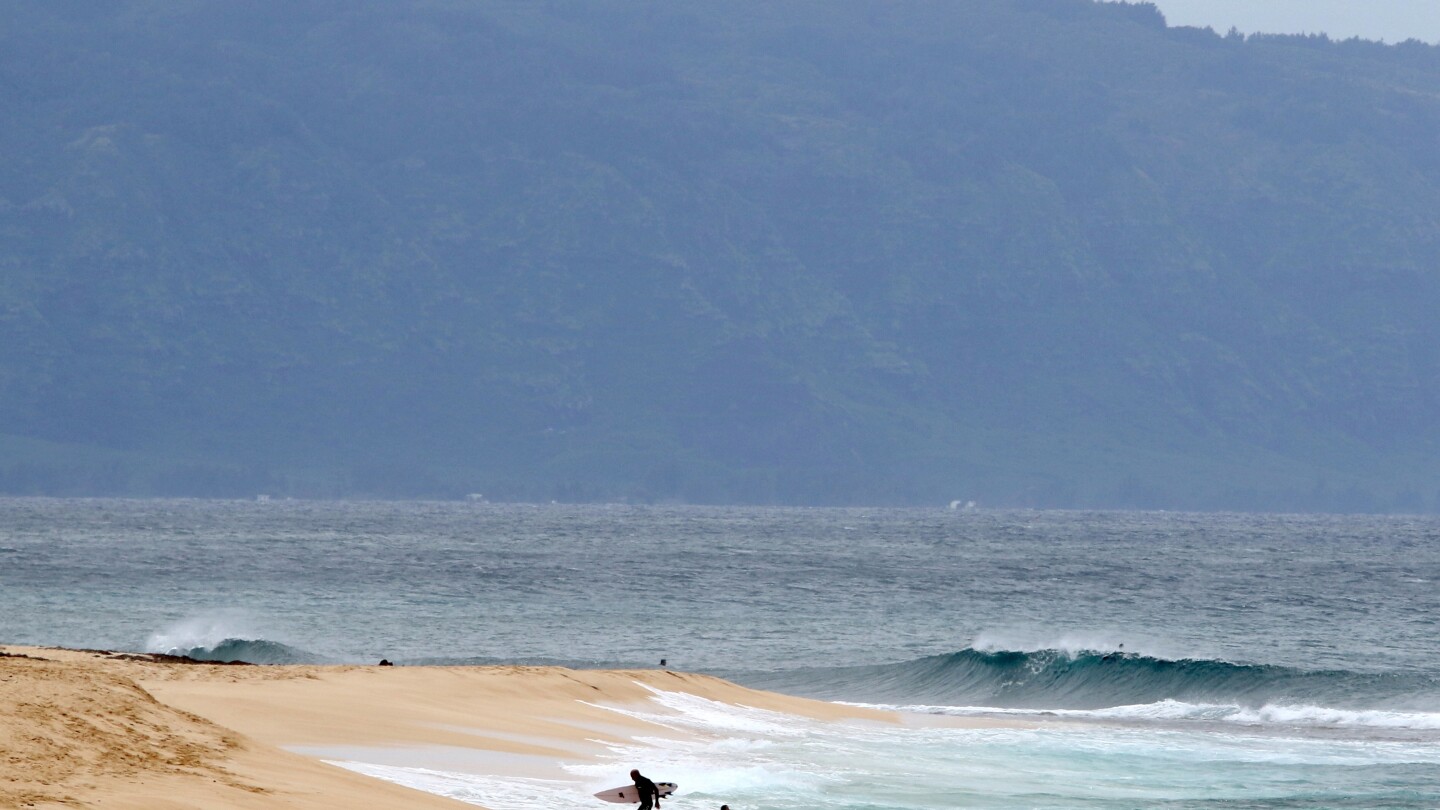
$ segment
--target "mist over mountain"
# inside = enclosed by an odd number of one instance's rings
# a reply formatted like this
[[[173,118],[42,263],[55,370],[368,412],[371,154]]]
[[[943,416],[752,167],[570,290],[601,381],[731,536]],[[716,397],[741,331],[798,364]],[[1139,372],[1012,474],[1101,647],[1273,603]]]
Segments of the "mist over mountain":
[[[1427,511],[1440,507],[1440,48],[1306,37],[1246,37],[1168,26],[1153,5],[1065,1],[596,0],[589,2],[306,0],[265,4],[76,0],[8,4],[0,45],[0,492],[19,494],[410,497],[826,504],[943,504],[956,499],[994,506]]]

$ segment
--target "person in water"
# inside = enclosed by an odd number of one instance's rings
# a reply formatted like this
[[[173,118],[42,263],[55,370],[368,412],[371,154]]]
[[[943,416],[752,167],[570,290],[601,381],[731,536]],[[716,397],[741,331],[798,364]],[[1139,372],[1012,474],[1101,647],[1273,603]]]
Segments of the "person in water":
[[[637,769],[631,769],[630,774],[638,794],[639,802],[639,810],[651,810],[653,801],[653,808],[660,808],[659,790],[655,783],[642,775]]]

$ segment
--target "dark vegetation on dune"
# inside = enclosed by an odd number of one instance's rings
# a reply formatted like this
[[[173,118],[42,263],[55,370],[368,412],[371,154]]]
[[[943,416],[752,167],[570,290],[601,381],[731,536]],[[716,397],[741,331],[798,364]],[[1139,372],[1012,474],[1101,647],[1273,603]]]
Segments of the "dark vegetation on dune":
[[[905,504],[976,500],[983,505],[1428,511],[1440,508],[1440,140],[1440,48],[1170,28],[1153,6],[1068,0],[924,1],[597,0],[589,3],[319,0],[266,4],[79,1],[10,4],[0,43],[0,493],[74,495],[486,497],[497,500]]]

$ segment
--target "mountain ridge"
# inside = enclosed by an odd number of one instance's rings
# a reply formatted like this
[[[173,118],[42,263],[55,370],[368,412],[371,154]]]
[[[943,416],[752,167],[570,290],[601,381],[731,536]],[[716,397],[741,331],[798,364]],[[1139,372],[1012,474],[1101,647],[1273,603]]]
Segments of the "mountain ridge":
[[[1154,6],[1069,0],[824,4],[600,2],[594,4],[301,2],[261,15],[206,1],[182,7],[136,1],[19,8],[0,60],[0,98],[17,113],[0,126],[0,223],[0,380],[4,387],[0,490],[14,493],[353,496],[771,503],[943,503],[955,498],[1009,506],[1384,510],[1440,509],[1433,483],[1440,398],[1440,221],[1438,48],[1168,28]]]

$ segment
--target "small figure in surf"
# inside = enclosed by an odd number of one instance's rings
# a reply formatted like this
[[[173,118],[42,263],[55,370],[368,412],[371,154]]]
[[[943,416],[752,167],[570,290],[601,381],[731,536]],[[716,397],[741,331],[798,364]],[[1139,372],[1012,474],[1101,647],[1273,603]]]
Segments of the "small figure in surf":
[[[630,774],[639,797],[639,810],[651,810],[653,801],[653,808],[660,808],[660,798],[658,788],[654,782],[645,777],[636,769],[631,769]]]

